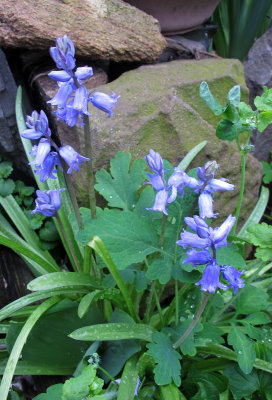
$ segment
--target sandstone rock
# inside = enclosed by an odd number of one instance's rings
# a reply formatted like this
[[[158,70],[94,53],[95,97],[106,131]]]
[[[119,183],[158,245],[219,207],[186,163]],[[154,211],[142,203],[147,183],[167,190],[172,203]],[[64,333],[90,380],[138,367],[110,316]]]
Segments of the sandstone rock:
[[[220,118],[212,114],[202,102],[198,94],[200,82],[205,79],[213,92],[221,102],[225,103],[228,90],[234,85],[240,84],[244,100],[247,98],[247,90],[245,85],[241,63],[236,60],[227,60],[176,61],[152,66],[147,66],[125,73],[115,81],[98,89],[108,93],[112,90],[121,96],[115,109],[115,115],[111,118],[106,118],[103,112],[90,107],[94,139],[94,150],[93,157],[95,169],[109,166],[109,160],[119,150],[132,152],[133,158],[140,158],[147,154],[151,148],[161,153],[162,157],[177,165],[192,147],[204,140],[208,140],[208,144],[193,162],[192,167],[201,166],[208,160],[216,160],[221,166],[219,175],[229,179],[236,187],[235,192],[221,193],[215,205],[222,218],[235,211],[240,181],[240,157],[237,152],[235,144],[217,139],[215,135],[215,128]],[[245,219],[252,210],[258,198],[258,194],[261,181],[261,164],[249,154],[247,164],[247,177],[246,192],[242,209],[241,222]],[[83,134],[79,128],[74,128],[63,131],[59,130],[60,139],[73,146],[84,155]],[[79,198],[84,202],[86,198],[86,187],[83,176],[78,174],[73,177]]]
[[[120,61],[134,61],[148,63],[157,59],[165,46],[165,41],[160,32],[159,22],[152,17],[120,0],[62,0],[22,0],[18,1],[0,0],[0,46],[5,47],[46,50],[55,44],[55,38],[68,33],[75,44],[77,55],[90,56],[94,59]]]
[[[254,98],[263,93],[263,86],[272,87],[272,25],[263,36],[256,40],[249,52],[246,60],[244,63],[245,79],[250,92],[250,102],[253,107],[254,105]],[[253,153],[256,158],[260,160],[268,161],[272,145],[272,126],[268,126],[263,133],[259,133],[255,132],[252,138],[252,142],[255,147]]]

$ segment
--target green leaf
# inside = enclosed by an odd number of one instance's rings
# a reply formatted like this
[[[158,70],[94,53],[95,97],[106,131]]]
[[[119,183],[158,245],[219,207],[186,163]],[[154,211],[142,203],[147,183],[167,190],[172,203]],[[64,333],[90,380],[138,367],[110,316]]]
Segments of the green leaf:
[[[236,268],[241,269],[246,266],[244,258],[242,256],[239,252],[237,245],[233,244],[231,244],[226,247],[225,246],[218,249],[217,248],[216,254],[216,258],[219,265],[230,265]]]
[[[74,288],[83,287],[89,287],[94,289],[98,289],[102,288],[99,280],[93,277],[88,276],[75,272],[55,272],[57,273],[52,273],[44,275],[33,280],[27,285],[28,289],[33,291],[53,289],[56,288],[61,288],[70,287]]]
[[[0,196],[6,197],[7,196],[13,193],[15,186],[14,181],[10,179],[4,180],[5,179],[0,179]]]
[[[122,306],[122,302],[120,296],[120,291],[114,288],[108,288],[110,289],[100,290],[96,290],[92,292],[85,295],[81,300],[79,304],[78,311],[78,316],[81,318],[87,313],[92,303],[93,303],[101,299],[107,299],[111,300],[116,303],[119,307]]]
[[[43,222],[44,221],[46,217],[42,214],[39,213],[33,214],[32,215],[30,210],[24,210],[24,213],[28,220],[29,220],[30,226],[33,230],[37,230],[38,229],[42,226]]]
[[[172,348],[172,345],[169,337],[162,333],[155,332],[152,336],[153,343],[147,344],[148,351],[147,353],[151,355],[156,363],[157,364],[154,370],[155,376],[155,382],[159,385],[165,385],[169,384],[173,381],[178,388],[181,383],[180,373],[181,367],[179,360],[181,359],[181,355],[177,351]]]
[[[40,394],[37,396],[35,396],[33,400],[62,400],[62,396],[63,384],[60,383],[60,384],[53,385],[47,388],[47,392],[45,393]]]
[[[146,277],[151,280],[155,280],[158,279],[161,284],[166,284],[171,279],[172,267],[172,261],[169,257],[162,259],[158,259],[151,263],[146,273]]]
[[[134,356],[126,362],[123,373],[121,378],[121,382],[119,388],[117,398],[117,400],[133,400],[135,396],[134,395],[137,383],[138,374],[137,365],[137,358],[138,357]]]
[[[247,398],[253,394],[259,387],[258,375],[256,370],[254,370],[249,374],[242,372],[236,364],[230,362],[223,374],[229,379],[230,388],[236,399],[242,399]]]
[[[40,239],[46,241],[51,242],[59,240],[59,236],[57,230],[53,221],[46,221],[44,227],[40,229],[39,233]]]
[[[209,108],[213,111],[216,116],[220,115],[224,112],[224,108],[211,93],[208,85],[207,82],[202,82],[200,85],[199,93],[200,97]]]
[[[268,163],[263,161],[261,163],[263,166],[263,182],[266,184],[268,184],[272,182],[272,163]]]
[[[0,163],[0,179],[6,178],[11,174],[13,170],[12,163],[7,161],[4,161]]]
[[[243,290],[241,294],[236,300],[234,303],[237,313],[242,314],[249,314],[257,312],[261,310],[265,310],[267,307],[267,302],[269,297],[267,293],[261,289],[251,285],[247,285]]]
[[[105,348],[101,359],[101,363],[104,369],[108,372],[114,377],[121,371],[126,361],[131,358],[132,355],[139,352],[141,348],[138,340],[116,340],[112,341],[107,341],[102,344]],[[113,313],[110,322],[113,323],[128,323],[132,324],[133,320],[128,314],[123,311],[116,308]],[[109,378],[106,375],[102,374],[102,378],[103,378],[105,382],[109,382]]]
[[[204,322],[203,324],[203,328],[200,332],[196,332],[195,337],[195,342],[196,346],[200,345],[204,345],[206,343],[217,343],[219,344],[224,343],[224,339],[221,337],[223,336],[225,332],[221,329],[220,328],[215,326],[211,323]]]
[[[259,198],[259,199],[250,215],[238,234],[238,237],[245,238],[243,239],[248,239],[249,235],[247,231],[248,228],[253,225],[258,224],[262,217],[264,213],[268,203],[269,197],[269,189],[264,186],[261,187],[261,192]]]
[[[136,193],[146,177],[146,171],[145,173],[146,163],[144,159],[134,161],[130,169],[129,168],[131,160],[131,154],[127,153],[118,152],[115,157],[115,158],[110,161],[110,169],[111,175],[104,169],[99,170],[96,174],[96,179],[98,183],[95,185],[95,189],[107,200],[109,206],[114,207],[121,208],[125,210],[132,210],[135,206],[137,200]]]
[[[20,186],[18,191],[21,196],[24,197],[28,197],[32,195],[34,193],[35,189],[34,187],[30,186],[26,186],[22,185],[24,186]]]
[[[257,248],[256,252],[255,253],[255,257],[262,260],[263,261],[269,261],[272,257],[272,248]]]
[[[88,396],[90,391],[90,386],[93,382],[96,376],[96,371],[92,365],[89,365],[84,368],[79,376],[70,379],[65,382],[63,386],[62,400],[82,400]]]
[[[213,400],[217,400],[220,398],[220,394],[224,392],[227,389],[228,385],[227,379],[223,376],[217,373],[211,372],[202,371],[198,371],[193,368],[189,373],[188,377],[184,383],[184,387],[188,389],[185,392],[185,394],[193,389],[192,388],[192,383],[198,387],[198,391],[194,396],[190,397],[193,400],[202,400],[206,399]]]
[[[35,364],[38,372],[40,368],[48,367],[49,369],[53,367],[70,374],[69,371],[74,370],[78,364],[82,356],[88,348],[88,344],[80,341],[76,341],[68,337],[70,332],[86,325],[100,323],[104,320],[97,308],[92,307],[89,313],[81,319],[77,317],[77,304],[68,299],[64,299],[57,305],[53,307],[40,319],[31,332],[22,352],[22,361]],[[22,326],[22,323],[12,323],[6,340],[9,352]]]
[[[254,104],[258,110],[263,111],[268,111],[272,110],[272,89],[267,90],[267,87],[264,87],[264,94],[263,92],[262,96],[256,96],[254,102]]]
[[[272,248],[272,226],[265,223],[260,223],[262,224],[257,224],[249,227],[248,230],[249,236],[251,241],[255,246],[259,246],[263,248],[268,247],[268,248]]]
[[[253,367],[254,362],[256,358],[256,353],[254,347],[254,343],[247,338],[246,336],[238,327],[232,326],[227,338],[228,338],[228,345],[232,345],[237,355],[237,359],[239,366],[244,373],[247,374],[251,372]]]
[[[272,123],[272,110],[268,111],[266,111],[259,114],[258,118],[257,127],[260,132],[263,132],[267,127],[268,126]]]
[[[86,245],[91,239],[95,235],[99,236],[104,243],[110,254],[114,262],[119,269],[123,269],[132,264],[144,261],[147,255],[160,250],[158,246],[158,236],[148,218],[144,217],[140,217],[136,214],[130,211],[125,211],[104,209],[103,211],[99,212],[96,219],[90,219],[84,220],[84,229],[77,234],[77,239],[82,245]]]
[[[235,107],[237,107],[239,105],[241,96],[241,90],[239,85],[235,85],[237,86],[232,87],[228,93],[228,95],[227,97],[230,103],[231,104]]]
[[[52,297],[43,303],[39,305],[36,309],[29,317],[23,326],[15,342],[9,357],[3,376],[1,383],[0,390],[0,396],[1,400],[6,400],[8,395],[10,385],[12,381],[13,375],[15,371],[16,365],[18,361],[26,341],[31,331],[41,316],[51,307],[57,302],[59,301],[59,297]],[[9,329],[8,336],[10,332]]]
[[[197,351],[196,350],[194,338],[194,334],[198,333],[198,332],[202,331],[203,327],[199,322],[192,331],[187,337],[181,344],[179,347],[180,350],[184,355],[195,356]],[[171,338],[172,343],[175,343],[185,332],[191,324],[193,320],[188,318],[187,320],[183,321],[177,325],[178,326],[172,324],[171,328],[166,328],[162,331],[165,333]]]
[[[35,302],[57,295],[61,295],[79,293],[84,293],[88,292],[88,287],[75,289],[74,288],[54,289],[39,291],[29,294],[18,299],[7,305],[0,310],[0,321],[12,315],[19,310]]]
[[[216,129],[216,135],[219,139],[224,140],[231,142],[235,139],[236,139],[239,133],[236,124],[227,119],[222,119],[219,123]]]
[[[249,316],[248,315],[246,321],[252,325],[261,325],[266,324],[270,322],[270,319],[266,313],[260,311],[260,312],[251,313]]]
[[[243,125],[255,125],[257,120],[258,112],[252,110],[251,106],[243,102],[240,102],[238,105],[238,111],[240,120]]]
[[[107,324],[101,324],[90,326],[86,326],[77,330],[68,335],[72,338],[76,340],[91,341],[119,340],[126,339],[139,339],[147,341],[152,341],[152,336],[153,330],[149,325],[132,323],[111,323]]]

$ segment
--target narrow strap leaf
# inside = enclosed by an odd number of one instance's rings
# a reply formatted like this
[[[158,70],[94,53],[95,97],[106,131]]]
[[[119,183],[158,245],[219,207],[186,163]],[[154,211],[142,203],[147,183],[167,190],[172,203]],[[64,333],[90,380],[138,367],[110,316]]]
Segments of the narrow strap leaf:
[[[74,272],[56,272],[54,273],[46,274],[31,281],[28,285],[28,289],[33,291],[46,290],[58,288],[67,288],[88,287],[94,289],[103,289],[103,288],[99,280],[93,277],[88,276],[80,273]]]
[[[179,164],[178,167],[179,169],[186,170],[192,161],[197,155],[206,145],[208,143],[206,140],[200,143],[191,150],[190,151],[183,159]]]
[[[260,195],[258,201],[249,217],[239,232],[237,236],[241,238],[248,239],[249,239],[249,236],[247,232],[247,228],[252,225],[258,224],[262,217],[267,205],[269,198],[269,189],[264,186],[262,186]]]
[[[136,387],[137,387],[138,374],[137,365],[137,357],[138,356],[134,355],[126,362],[122,375],[117,397],[117,400],[133,400],[135,396],[134,397]]]
[[[16,243],[12,240],[9,239],[2,235],[0,235],[0,244],[2,244],[10,248],[16,252],[30,258],[32,260],[36,262],[47,271],[50,272],[55,272],[55,266],[54,266],[50,263],[42,258],[34,249],[32,250],[22,244]]]
[[[0,321],[4,320],[5,318],[9,317],[19,310],[35,302],[51,297],[58,295],[72,294],[77,293],[88,293],[90,288],[84,287],[79,287],[77,288],[54,288],[33,293],[29,294],[18,299],[7,305],[0,310]]]
[[[139,318],[134,307],[130,296],[126,286],[120,274],[109,253],[106,247],[102,241],[98,236],[94,236],[88,244],[91,248],[93,248],[102,259],[106,265],[109,271],[113,277],[123,296],[127,306],[130,314],[134,319],[135,321],[139,321]]]
[[[3,376],[0,388],[0,400],[6,400],[7,398],[11,382],[15,371],[16,365],[19,359],[24,345],[31,331],[35,324],[42,315],[51,307],[59,301],[59,297],[52,297],[37,307],[37,308],[30,316],[27,320],[22,329],[16,340],[9,357]]]
[[[150,326],[145,324],[127,323],[111,323],[107,324],[99,324],[83,327],[76,330],[69,335],[71,338],[78,340],[97,341],[113,340],[134,339],[138,339],[150,342],[152,341],[152,335],[154,331]]]

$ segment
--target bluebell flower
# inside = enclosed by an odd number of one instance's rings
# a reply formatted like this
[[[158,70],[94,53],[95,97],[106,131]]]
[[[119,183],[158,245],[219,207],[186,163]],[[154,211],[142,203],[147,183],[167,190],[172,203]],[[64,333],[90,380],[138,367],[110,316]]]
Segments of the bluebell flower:
[[[71,80],[72,78],[71,74],[63,70],[59,71],[51,71],[48,75],[50,78],[55,80],[59,82],[67,82]]]
[[[202,167],[197,168],[197,175],[199,179],[196,183],[192,181],[191,187],[194,191],[194,192],[199,194],[199,202],[198,200],[200,217],[203,218],[214,218],[218,215],[213,212],[213,203],[212,194],[218,190],[225,191],[230,191],[234,189],[234,185],[228,183],[226,179],[222,178],[216,179],[214,177],[218,170],[219,166],[215,161],[209,161]]]
[[[169,193],[167,190],[163,189],[163,190],[158,191],[156,195],[154,204],[152,208],[146,208],[147,210],[151,210],[155,211],[162,212],[166,215],[168,215],[166,207],[167,203],[168,203]]]
[[[68,106],[79,112],[82,112],[83,114],[90,115],[90,114],[88,111],[88,93],[87,89],[83,86],[82,86],[77,89],[76,89],[73,102],[69,105]]]
[[[52,103],[51,104],[59,107],[60,108],[65,108],[68,100],[72,94],[73,90],[73,86],[70,81],[68,82],[66,82],[60,83],[59,89],[55,96],[50,100],[46,102],[48,103]]]
[[[207,291],[214,294],[218,287],[219,288],[223,290],[227,290],[228,288],[227,286],[223,284],[219,281],[220,273],[220,268],[218,264],[217,264],[216,261],[209,263],[204,270],[202,278],[199,282],[195,283],[197,285],[201,285],[201,291]]]
[[[93,71],[92,67],[84,66],[86,67],[80,67],[76,69],[75,74],[76,77],[79,83],[81,83],[82,80],[85,80],[93,75]]]
[[[37,197],[35,201],[36,207],[31,213],[34,214],[36,213],[40,213],[48,217],[52,217],[57,215],[58,210],[59,210],[61,205],[61,201],[60,192],[64,191],[65,190],[63,187],[62,189],[52,190],[42,191],[38,190],[36,191]]]
[[[84,126],[83,119],[84,114],[80,111],[76,110],[72,107],[73,101],[72,99],[71,102],[69,102],[67,107],[63,109],[62,108],[58,108],[54,113],[57,115],[57,119],[60,120],[64,120],[68,126],[72,127],[76,124],[79,124],[80,126]]]
[[[65,161],[69,166],[69,168],[67,172],[69,174],[71,173],[73,169],[77,171],[79,170],[79,165],[84,161],[88,161],[91,159],[84,157],[75,151],[70,145],[68,145],[60,147],[59,152],[60,155]]]
[[[155,150],[150,149],[149,154],[145,157],[144,157],[148,164],[150,168],[155,174],[159,174],[160,175],[164,174],[163,167],[163,162],[162,158],[159,153],[154,151]]]
[[[225,280],[229,281],[230,285],[228,286],[233,288],[234,295],[235,294],[236,294],[239,288],[245,287],[244,280],[240,278],[240,275],[244,274],[245,270],[241,271],[242,272],[237,271],[234,267],[227,265],[223,265],[219,268],[221,268],[222,275]]]
[[[198,265],[202,265],[206,264],[211,261],[212,261],[212,256],[210,252],[208,250],[198,251],[194,249],[192,249],[187,251],[187,258],[183,260],[182,264],[191,264],[195,266]]]
[[[52,179],[56,179],[56,176],[53,174],[58,172],[57,171],[56,167],[59,165],[62,170],[62,167],[59,158],[58,153],[54,152],[50,152],[46,157],[43,162],[42,165],[37,166],[34,170],[34,172],[38,175],[40,175],[40,181],[43,182],[47,180],[48,178]]]
[[[56,47],[50,47],[50,54],[56,64],[57,67],[66,71],[72,71],[75,67],[75,60],[74,56],[75,54],[75,50],[74,45],[71,39],[66,35],[62,36],[64,37],[58,37],[56,40]]]
[[[100,92],[94,92],[92,96],[89,99],[92,103],[94,106],[107,113],[108,113],[108,117],[111,117],[113,114],[112,110],[120,96],[116,96],[116,95],[113,91],[111,96],[107,94]]]
[[[26,121],[26,125],[28,128],[21,132],[21,136],[24,138],[32,140],[36,139],[40,139],[42,136],[49,137],[51,136],[51,131],[48,125],[48,120],[46,115],[42,109],[40,113],[40,114],[36,111],[32,112],[31,116],[27,116]]]
[[[30,154],[35,155],[35,159],[31,162],[28,164],[33,165],[36,167],[43,167],[44,160],[45,160],[49,153],[51,149],[51,145],[50,140],[46,138],[42,138],[39,143],[38,146],[34,146],[31,151]]]
[[[179,237],[182,238],[178,241],[176,243],[184,248],[191,247],[193,248],[206,249],[210,247],[215,249],[219,248],[223,246],[227,246],[227,237],[231,230],[235,222],[236,218],[229,215],[220,227],[213,228],[209,227],[203,219],[197,216],[192,217],[187,217],[184,219],[186,223],[195,233],[195,234],[184,230]]]

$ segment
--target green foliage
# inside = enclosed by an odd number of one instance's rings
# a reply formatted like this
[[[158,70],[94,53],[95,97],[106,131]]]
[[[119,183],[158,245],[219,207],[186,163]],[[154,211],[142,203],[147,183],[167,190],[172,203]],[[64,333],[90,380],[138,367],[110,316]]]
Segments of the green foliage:
[[[249,227],[248,230],[250,240],[257,248],[255,255],[256,257],[261,259],[264,261],[268,261],[272,256],[272,226],[269,225],[265,223],[260,223],[262,224],[257,224]]]
[[[102,389],[104,383],[102,379],[96,376],[96,371],[92,365],[88,365],[82,369],[81,373],[76,377],[71,378],[68,380],[66,380],[64,384],[57,384],[49,387],[46,393],[41,394],[35,397],[34,400],[90,400],[107,399],[102,395],[104,392]]]
[[[270,0],[260,0],[257,2],[253,0],[221,0],[214,13],[213,18],[214,22],[218,25],[218,29],[213,39],[217,54],[226,58],[239,58],[242,62],[253,44],[255,39],[262,35],[268,27],[272,11],[271,2]]]
[[[202,81],[199,91],[199,95],[204,102],[213,112],[217,116],[222,116],[222,119],[220,120],[216,129],[216,135],[219,139],[231,142],[239,137],[240,133],[247,131],[250,132],[257,127],[260,132],[263,132],[266,127],[272,123],[272,89],[268,90],[265,86],[263,96],[257,96],[254,103],[258,111],[253,111],[251,107],[243,102],[240,102],[240,86],[234,86],[228,93],[226,105],[223,107],[212,94],[207,83]],[[248,144],[247,142],[244,151],[250,151],[250,148],[247,148]]]
[[[205,400],[203,399],[215,400],[219,399],[221,394],[226,391],[228,385],[227,380],[225,377],[214,372],[210,372],[200,371],[193,369],[188,375],[188,377],[184,383],[184,391],[185,395],[194,400]],[[195,393],[192,397],[192,395],[195,391]]]
[[[146,167],[146,162],[142,159],[133,162],[130,169],[131,155],[127,153],[118,152],[113,160],[112,158],[110,169],[111,175],[104,169],[102,169],[96,173],[97,184],[95,186],[96,190],[107,200],[108,206],[120,208],[124,210],[132,210],[135,206],[137,199],[137,191],[146,177],[145,169]]]
[[[268,303],[267,303],[269,295],[263,290],[251,285],[247,285],[244,289],[241,294],[234,303],[235,308],[239,314],[250,314],[255,313],[259,311],[266,310]]]
[[[228,335],[228,344],[232,345],[237,355],[237,360],[240,368],[245,374],[249,374],[252,370],[256,355],[254,344],[239,328],[233,325],[229,334]]]
[[[181,369],[180,363],[181,355],[175,350],[172,347],[169,337],[162,333],[156,332],[152,336],[153,343],[147,344],[148,352],[153,358],[156,364],[157,364],[154,370],[155,376],[155,382],[159,385],[165,385],[169,384],[173,381],[175,385],[179,387],[181,383],[180,373]]]
[[[95,235],[99,236],[105,244],[115,263],[119,269],[123,269],[131,264],[144,261],[147,255],[160,250],[158,246],[158,236],[154,228],[149,222],[148,218],[144,217],[139,217],[136,213],[129,211],[123,211],[115,209],[110,210],[106,208],[98,213],[97,218],[93,220],[83,215],[84,229],[78,232],[77,239],[82,245],[86,245],[91,239]],[[108,228],[105,230],[105,225]]]

